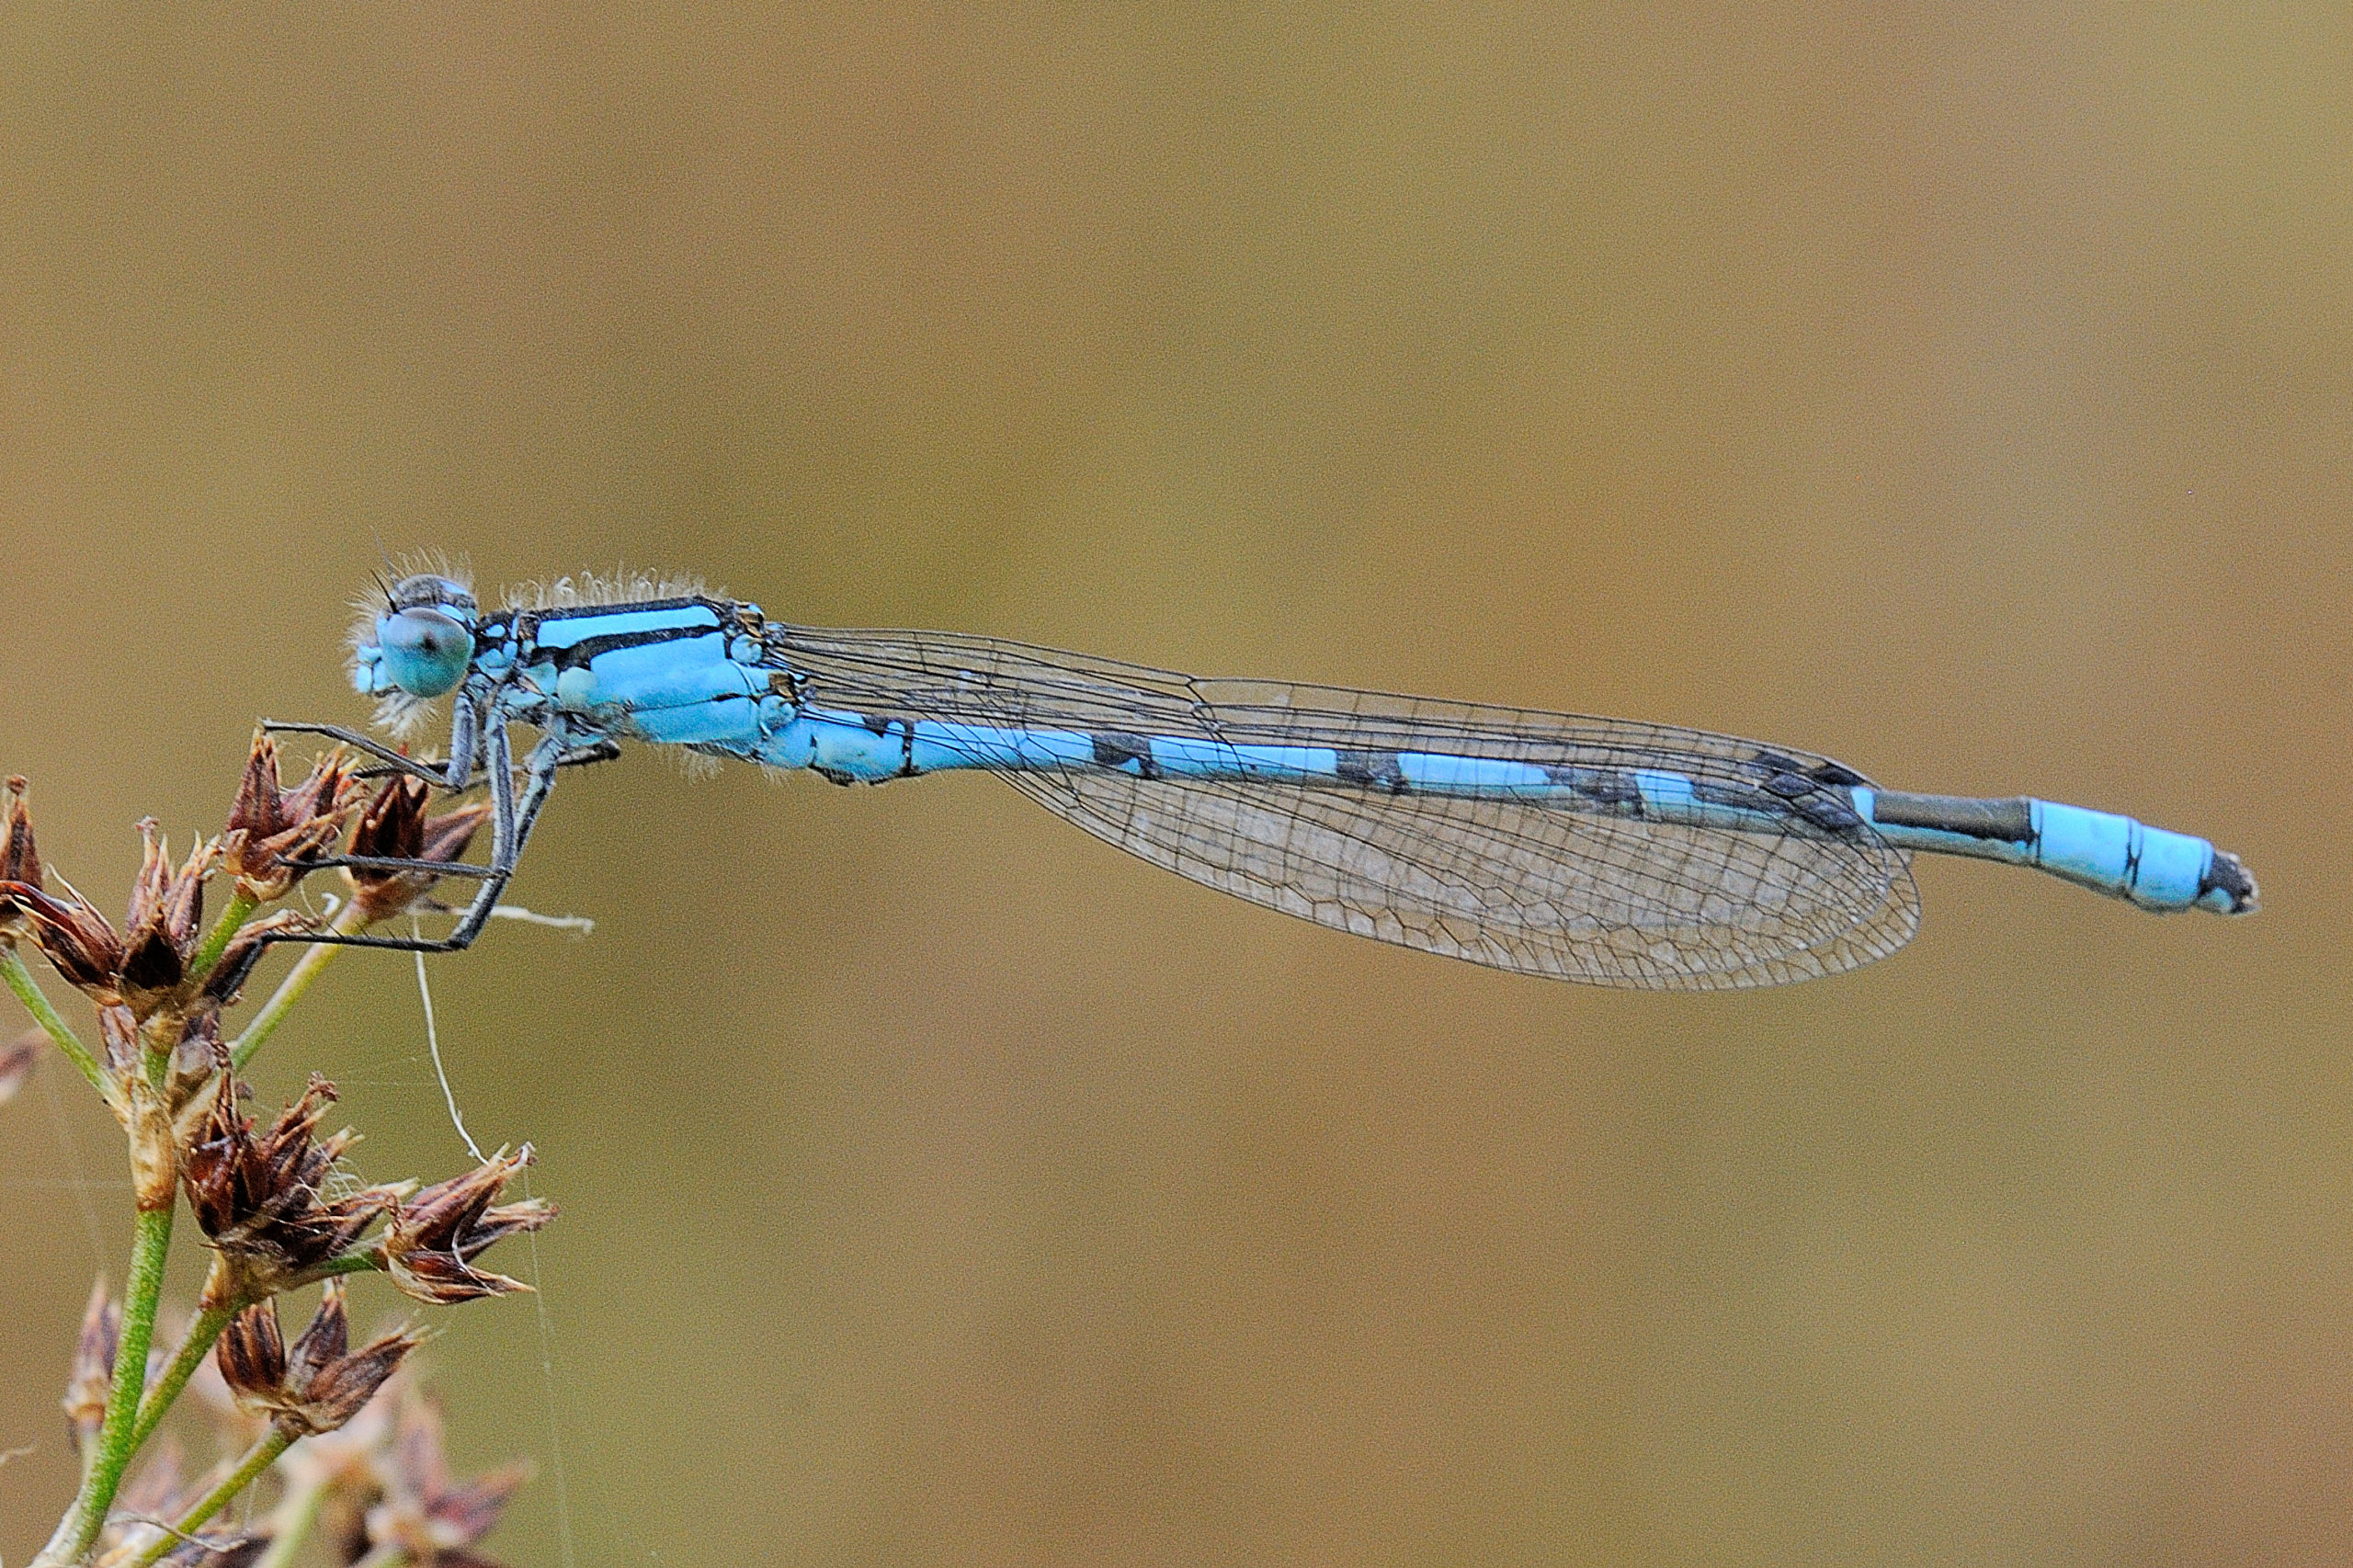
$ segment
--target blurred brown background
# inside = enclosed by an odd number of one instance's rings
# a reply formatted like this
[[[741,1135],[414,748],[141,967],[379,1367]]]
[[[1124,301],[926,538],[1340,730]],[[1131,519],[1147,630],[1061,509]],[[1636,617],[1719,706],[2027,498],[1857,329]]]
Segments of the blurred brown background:
[[[2021,872],[1926,864],[1924,936],[1873,970],[1783,991],[1689,999],[1505,977],[1287,922],[1131,862],[978,778],[854,792],[631,758],[567,783],[515,896],[600,922],[590,941],[509,926],[433,971],[446,1054],[476,1132],[540,1145],[542,1296],[463,1309],[434,1347],[461,1465],[530,1453],[542,1472],[496,1545],[513,1562],[2210,1563],[2353,1557],[2353,1068],[2344,1046],[2353,324],[2353,15],[2329,5],[2225,21],[2200,10],[1746,7],[1677,20],[1543,7],[316,8],[119,14],[27,4],[0,21],[0,767],[33,775],[43,849],[117,905],[147,811],[186,835],[216,827],[256,714],[359,720],[339,668],[347,603],[388,548],[461,551],[485,585],[620,563],[693,571],[789,619],[982,631],[1161,663],[1671,720],[1816,747],[1909,788],[2043,793],[2215,836],[2263,879],[2259,920],[2154,919]],[[58,1063],[0,1114],[0,1553],[22,1562],[71,1488],[56,1395],[92,1272],[121,1273],[127,1210],[113,1126]],[[369,1178],[457,1169],[406,960],[347,960],[262,1062],[267,1106],[320,1066],[341,1083]]]

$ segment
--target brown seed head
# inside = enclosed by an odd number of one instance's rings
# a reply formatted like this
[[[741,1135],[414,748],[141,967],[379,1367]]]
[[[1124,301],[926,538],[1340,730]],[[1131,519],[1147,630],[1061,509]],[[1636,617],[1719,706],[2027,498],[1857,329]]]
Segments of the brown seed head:
[[[404,1398],[394,1441],[380,1475],[385,1498],[366,1516],[367,1539],[378,1552],[404,1552],[415,1562],[443,1568],[497,1568],[495,1561],[472,1550],[494,1528],[517,1491],[529,1479],[529,1467],[519,1460],[463,1482],[452,1481],[444,1453],[440,1411],[429,1396],[413,1391]]]
[[[222,1304],[283,1289],[349,1249],[400,1195],[398,1187],[370,1187],[331,1199],[326,1192],[337,1162],[357,1138],[348,1129],[322,1141],[314,1138],[320,1120],[335,1097],[332,1084],[314,1074],[305,1093],[262,1135],[236,1107],[233,1085],[224,1082],[212,1105],[201,1136],[188,1149],[181,1165],[190,1207],[220,1256],[205,1290],[207,1304]]]
[[[99,1431],[110,1387],[120,1328],[121,1304],[109,1295],[103,1277],[96,1282],[82,1324],[68,1383],[62,1402],[76,1451],[85,1451]]]
[[[424,812],[431,791],[422,780],[404,773],[389,778],[358,815],[349,852],[356,856],[449,862],[459,860],[490,813],[490,806],[477,801],[429,818]],[[346,868],[361,917],[371,925],[404,911],[439,880],[423,872],[393,872]]]
[[[274,737],[256,729],[245,772],[227,820],[222,844],[223,861],[237,879],[239,894],[262,903],[284,897],[304,872],[299,866],[285,863],[311,858],[333,845],[355,809],[358,782],[352,775],[349,755],[339,745],[315,760],[306,778],[292,790],[280,790],[278,752]]]
[[[172,868],[168,844],[152,817],[139,824],[145,849],[126,916],[123,957],[118,977],[119,991],[142,1021],[181,987],[202,934],[203,884],[217,866],[219,841],[201,839],[176,871]]]
[[[21,776],[9,776],[5,782],[5,806],[0,806],[0,880],[43,887],[42,871],[28,812],[28,781]]]
[[[16,928],[29,936],[63,978],[103,1005],[127,1003],[142,1022],[179,995],[188,963],[200,938],[203,881],[211,874],[219,853],[216,841],[200,841],[185,862],[175,870],[166,846],[152,818],[138,824],[145,847],[121,937],[90,902],[60,878],[63,894],[55,897],[30,881],[0,881],[0,899]]]
[[[45,885],[27,803],[28,782],[22,776],[10,776],[5,780],[6,803],[0,803],[0,884],[18,884],[40,892]],[[17,936],[23,934],[15,903],[0,892],[0,946],[12,945]]]
[[[336,1430],[359,1413],[425,1336],[405,1329],[349,1350],[347,1315],[342,1281],[329,1280],[319,1309],[290,1350],[283,1343],[274,1297],[237,1313],[215,1347],[222,1379],[247,1406],[267,1412],[281,1428],[305,1437]]]
[[[535,1158],[529,1144],[511,1153],[503,1148],[476,1169],[425,1189],[395,1205],[389,1226],[376,1249],[380,1262],[400,1290],[427,1304],[445,1304],[529,1289],[517,1280],[473,1268],[472,1261],[500,1239],[543,1227],[556,1215],[553,1208],[538,1199],[495,1207],[491,1203],[513,1176]]]
[[[119,974],[124,954],[123,944],[103,915],[66,883],[64,897],[55,897],[27,882],[0,883],[0,896],[14,911],[19,926],[65,982],[102,1004],[119,1001]]]
[[[244,1400],[259,1403],[278,1399],[283,1390],[288,1371],[286,1353],[273,1297],[234,1314],[214,1346],[215,1362],[226,1385]]]

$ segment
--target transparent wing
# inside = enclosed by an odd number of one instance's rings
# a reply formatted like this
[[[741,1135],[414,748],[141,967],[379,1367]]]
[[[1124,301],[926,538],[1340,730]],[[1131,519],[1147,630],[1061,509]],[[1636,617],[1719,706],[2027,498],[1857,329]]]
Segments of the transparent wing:
[[[1519,797],[1419,794],[1361,785],[1144,777],[1101,767],[1003,774],[1017,790],[1100,838],[1207,886],[1338,929],[1518,971],[1637,988],[1723,988],[1777,983],[1850,969],[1897,949],[1916,931],[1918,901],[1905,857],[1866,826],[1823,826],[1792,811],[1766,832],[1665,821]],[[1765,780],[1820,771],[1826,779],[1861,780],[1825,757],[1693,730],[1280,683],[1212,680],[982,638],[927,632],[789,630],[774,634],[779,665],[797,673],[804,699],[822,707],[992,726],[1162,735],[1253,744],[1328,745],[1345,751],[1421,751],[1606,771],[1651,767],[1682,774],[1733,797],[1784,803],[1757,790]]]

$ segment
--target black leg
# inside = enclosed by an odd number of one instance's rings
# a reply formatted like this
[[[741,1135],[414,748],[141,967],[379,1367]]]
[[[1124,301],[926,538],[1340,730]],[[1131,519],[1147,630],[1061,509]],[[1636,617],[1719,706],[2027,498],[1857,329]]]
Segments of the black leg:
[[[574,748],[567,746],[568,733],[560,726],[544,733],[528,758],[526,785],[518,801],[514,789],[511,752],[505,724],[494,718],[481,739],[492,799],[494,840],[489,865],[476,866],[367,857],[323,857],[310,863],[477,878],[477,892],[448,936],[435,938],[290,932],[271,939],[313,945],[341,945],[422,952],[458,952],[470,947],[483,930],[513,873],[540,812],[553,787],[560,760]]]
[[[337,725],[264,720],[260,727],[269,733],[298,733],[316,735],[353,747],[389,765],[387,769],[369,769],[366,777],[382,777],[388,770],[419,778],[438,787],[446,786],[446,769],[405,756],[358,732]]]

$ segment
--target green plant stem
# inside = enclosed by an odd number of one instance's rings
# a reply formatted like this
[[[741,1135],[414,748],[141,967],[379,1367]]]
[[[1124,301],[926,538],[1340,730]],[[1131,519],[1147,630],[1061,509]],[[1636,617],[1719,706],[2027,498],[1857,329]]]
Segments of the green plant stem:
[[[219,960],[233,937],[259,906],[259,901],[247,895],[241,885],[233,894],[229,903],[208,933],[190,964],[189,974],[199,978],[208,973]]]
[[[323,1479],[313,1479],[298,1485],[284,1497],[271,1516],[272,1540],[261,1557],[255,1562],[252,1568],[290,1568],[314,1527],[331,1485]]]
[[[63,1020],[49,1002],[13,945],[0,950],[0,974],[54,1044],[103,1096],[106,1086],[97,1060]]]
[[[145,1369],[172,1233],[175,1209],[168,1205],[137,1213],[112,1383],[97,1443],[97,1456],[85,1475],[80,1490],[44,1551],[34,1561],[34,1568],[57,1568],[80,1561],[100,1533],[134,1449],[133,1434],[144,1388]]]
[[[229,1049],[232,1069],[242,1072],[253,1054],[274,1033],[292,1007],[344,948],[337,944],[316,944],[310,946],[275,992]],[[335,935],[353,935],[367,924],[359,915],[356,900],[340,911],[328,928]]]
[[[175,1523],[175,1533],[165,1533],[131,1562],[128,1568],[149,1568],[211,1518],[256,1479],[295,1441],[300,1434],[276,1425],[251,1447],[233,1471]]]
[[[381,1271],[383,1266],[372,1251],[359,1251],[341,1255],[316,1268],[304,1272],[299,1282],[306,1284],[334,1277],[363,1272]]]
[[[197,1369],[239,1308],[233,1306],[205,1308],[190,1324],[176,1356],[143,1397],[129,1442],[134,1451],[145,1441]]]

